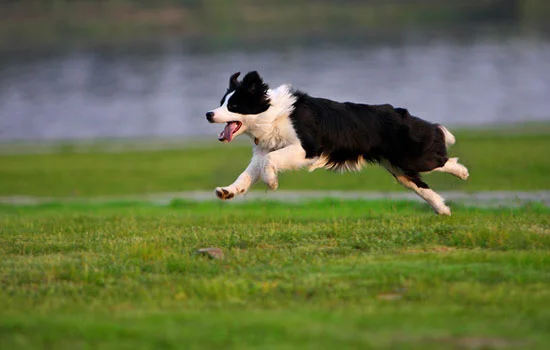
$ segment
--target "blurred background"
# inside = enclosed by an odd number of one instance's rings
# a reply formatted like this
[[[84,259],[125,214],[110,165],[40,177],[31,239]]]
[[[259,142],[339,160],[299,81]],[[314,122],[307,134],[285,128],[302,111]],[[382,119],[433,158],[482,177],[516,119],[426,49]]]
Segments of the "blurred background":
[[[376,104],[387,103],[408,108],[413,114],[429,120],[464,127],[550,121],[550,1],[544,0],[313,0],[224,1],[220,0],[101,0],[2,0],[0,10],[0,142],[132,138],[201,138],[205,135],[215,140],[220,128],[206,123],[204,112],[217,106],[226,88],[229,74],[257,69],[272,87],[288,82],[314,96]]]

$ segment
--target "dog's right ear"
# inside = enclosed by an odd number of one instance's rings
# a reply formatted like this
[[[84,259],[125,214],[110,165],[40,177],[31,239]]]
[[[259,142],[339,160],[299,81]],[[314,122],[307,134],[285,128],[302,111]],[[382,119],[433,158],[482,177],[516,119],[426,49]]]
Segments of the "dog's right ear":
[[[232,75],[231,76],[229,80],[229,90],[235,90],[238,86],[240,84],[238,80],[237,81],[238,76],[239,78],[240,72],[237,72]]]

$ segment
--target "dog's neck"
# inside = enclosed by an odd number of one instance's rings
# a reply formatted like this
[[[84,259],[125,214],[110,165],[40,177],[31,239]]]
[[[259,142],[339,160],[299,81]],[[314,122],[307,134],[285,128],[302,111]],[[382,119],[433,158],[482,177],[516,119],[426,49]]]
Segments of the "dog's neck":
[[[273,90],[268,90],[267,94],[269,98],[270,102],[270,108],[262,114],[266,116],[265,117],[274,121],[282,117],[286,117],[292,113],[294,109],[294,105],[296,101],[296,96],[292,92],[292,86],[284,84]]]
[[[296,98],[292,92],[291,86],[287,85],[282,85],[273,90],[269,89],[267,93],[270,100],[270,107],[264,112],[254,117],[250,124],[247,132],[257,146],[272,149],[277,149],[295,141],[297,137],[292,127],[289,116],[293,111]]]

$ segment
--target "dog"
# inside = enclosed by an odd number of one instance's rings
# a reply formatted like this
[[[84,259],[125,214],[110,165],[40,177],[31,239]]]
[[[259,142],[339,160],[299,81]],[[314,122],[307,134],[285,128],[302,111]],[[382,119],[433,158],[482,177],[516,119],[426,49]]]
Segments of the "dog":
[[[231,185],[214,189],[216,196],[224,201],[244,193],[261,178],[272,191],[278,188],[277,172],[307,167],[311,171],[322,168],[338,171],[349,171],[360,170],[365,163],[377,163],[389,171],[401,185],[412,190],[429,204],[437,214],[450,215],[451,211],[441,196],[431,189],[421,178],[421,174],[434,171],[449,173],[465,181],[469,175],[468,169],[455,158],[447,158],[447,148],[455,143],[455,137],[444,126],[428,122],[412,115],[405,108],[394,108],[391,104],[373,105],[346,102],[342,103],[310,96],[285,84],[271,90],[256,71],[248,72],[240,82],[240,72],[230,76],[228,88],[221,100],[220,106],[206,113],[207,122],[226,124],[218,139],[224,142],[229,142],[239,135],[247,134],[253,142],[253,155],[249,165]]]

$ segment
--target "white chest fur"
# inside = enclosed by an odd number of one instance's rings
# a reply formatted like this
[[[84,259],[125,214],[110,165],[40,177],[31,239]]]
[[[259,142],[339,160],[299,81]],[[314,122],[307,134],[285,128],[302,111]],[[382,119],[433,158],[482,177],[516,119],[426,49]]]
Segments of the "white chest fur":
[[[295,96],[291,93],[289,85],[283,85],[275,89],[268,92],[270,100],[270,105],[269,109],[262,113],[251,118],[248,122],[248,128],[247,133],[259,148],[267,152],[271,152],[291,145],[300,143],[290,117],[290,115],[294,110]]]
[[[259,148],[267,152],[271,152],[300,142],[293,127],[289,117],[283,117],[278,119],[274,125],[269,130],[265,130],[265,132],[258,136],[250,135]]]

